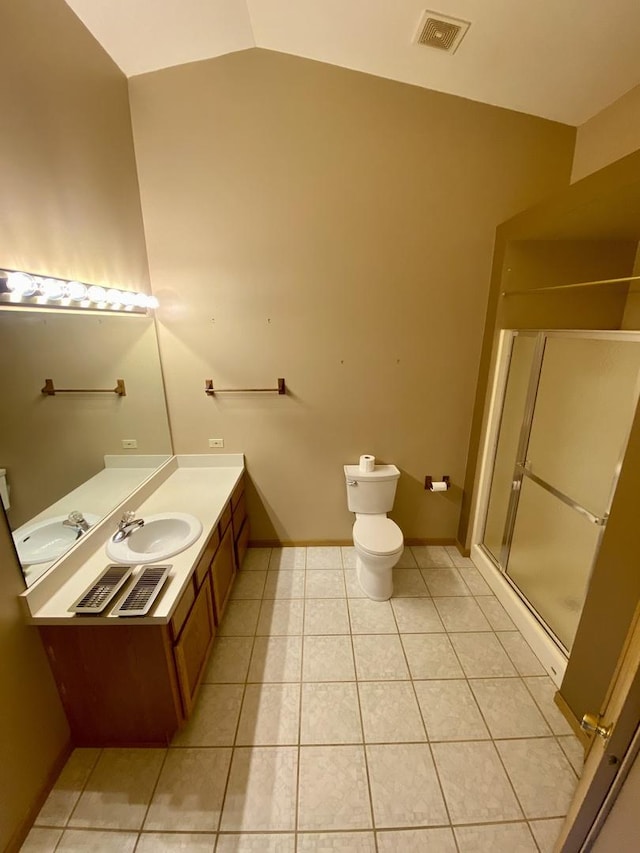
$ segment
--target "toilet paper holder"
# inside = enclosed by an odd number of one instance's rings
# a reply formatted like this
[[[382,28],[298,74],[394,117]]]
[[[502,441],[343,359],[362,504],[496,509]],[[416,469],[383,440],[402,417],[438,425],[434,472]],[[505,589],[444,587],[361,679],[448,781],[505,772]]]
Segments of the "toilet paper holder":
[[[434,486],[434,481],[432,477],[428,475],[425,478],[425,484],[424,489],[430,491],[435,491]],[[449,490],[451,485],[450,482],[450,476],[445,474],[442,478],[441,482],[445,484],[447,490]],[[443,489],[438,489],[439,492]]]

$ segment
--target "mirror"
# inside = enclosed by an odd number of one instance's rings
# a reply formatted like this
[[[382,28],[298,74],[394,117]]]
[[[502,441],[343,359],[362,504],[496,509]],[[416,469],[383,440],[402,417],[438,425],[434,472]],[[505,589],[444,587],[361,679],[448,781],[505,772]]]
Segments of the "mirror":
[[[6,485],[3,502],[27,585],[32,584],[93,525],[136,489],[172,452],[154,319],[143,316],[10,311],[0,312],[0,337],[4,364],[0,379],[0,487]],[[41,393],[47,379],[52,379],[55,395]],[[116,393],[117,380],[124,380],[124,395]],[[68,515],[74,511],[82,514],[83,520]],[[1,476],[2,468],[6,471],[4,483]]]

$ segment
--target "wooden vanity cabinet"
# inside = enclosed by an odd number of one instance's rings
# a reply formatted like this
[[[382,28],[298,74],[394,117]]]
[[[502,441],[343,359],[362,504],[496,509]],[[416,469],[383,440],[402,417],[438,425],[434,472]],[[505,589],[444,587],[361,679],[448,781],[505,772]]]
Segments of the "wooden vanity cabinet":
[[[241,568],[244,557],[248,546],[249,534],[249,521],[246,506],[245,479],[243,476],[232,493],[231,500],[234,549],[237,568]]]
[[[249,529],[244,500],[244,482],[242,478],[222,513],[219,522],[212,531],[188,584],[183,591],[168,624],[138,626],[131,620],[118,620],[117,624],[43,626],[39,629],[69,722],[74,746],[166,745],[191,714],[214,640],[216,628],[222,618],[237,570],[236,554],[245,552]]]
[[[191,610],[188,618],[174,647],[174,654],[185,718],[190,715],[204,671],[208,656],[211,650],[215,634],[215,627],[211,585],[208,578],[202,585]]]
[[[231,587],[236,573],[236,567],[233,538],[231,525],[229,525],[221,540],[220,545],[211,564],[211,574],[216,611],[217,623],[220,624],[231,591]]]
[[[115,625],[44,626],[39,629],[68,719],[73,746],[113,746],[166,745],[185,718],[176,671],[172,641],[167,625],[158,626],[119,624]]]

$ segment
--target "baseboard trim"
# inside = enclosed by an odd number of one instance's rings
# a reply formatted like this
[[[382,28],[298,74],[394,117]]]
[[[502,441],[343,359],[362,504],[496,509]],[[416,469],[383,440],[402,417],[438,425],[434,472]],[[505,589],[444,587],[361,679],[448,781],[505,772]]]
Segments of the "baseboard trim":
[[[465,548],[457,539],[454,544],[458,550],[461,555],[469,559],[471,555],[471,548]]]
[[[353,539],[321,539],[299,540],[255,539],[249,540],[249,547],[320,547],[335,546],[348,547],[353,545]],[[456,546],[462,555],[468,556],[457,541],[453,538],[407,538],[404,545],[411,546]]]
[[[21,821],[12,835],[5,849],[5,853],[19,853],[38,815],[57,779],[73,750],[71,740],[68,740],[63,747],[53,764],[40,791],[31,804],[27,813]]]

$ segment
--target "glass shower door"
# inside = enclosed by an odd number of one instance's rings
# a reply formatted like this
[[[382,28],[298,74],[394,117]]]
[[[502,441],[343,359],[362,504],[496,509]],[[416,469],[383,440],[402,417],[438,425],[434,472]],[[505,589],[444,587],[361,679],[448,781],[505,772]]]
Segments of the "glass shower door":
[[[637,401],[640,366],[640,342],[548,333],[546,341],[525,460],[515,464],[521,478],[506,573],[567,650],[571,648],[584,602],[592,566],[609,511]]]
[[[530,387],[533,363],[537,361],[536,355],[541,343],[536,333],[526,334],[519,333],[513,338],[510,354],[508,374],[503,403],[483,539],[483,545],[497,564],[504,569],[508,550],[508,529],[507,520],[512,502],[512,493],[517,484],[514,474],[519,456],[522,437],[522,426],[531,392]]]

